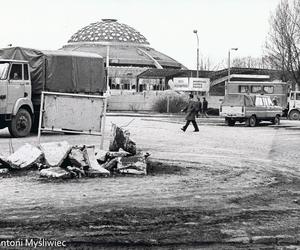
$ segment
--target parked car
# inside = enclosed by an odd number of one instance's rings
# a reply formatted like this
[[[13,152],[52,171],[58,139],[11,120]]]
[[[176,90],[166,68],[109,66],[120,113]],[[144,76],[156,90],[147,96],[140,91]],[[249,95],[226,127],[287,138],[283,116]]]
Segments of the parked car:
[[[258,125],[260,121],[269,121],[276,125],[280,125],[280,118],[283,112],[282,107],[274,105],[270,97],[263,95],[259,95],[251,96],[247,94],[229,94],[225,96],[223,101],[220,107],[220,116],[225,118],[225,123],[229,126],[234,126],[237,121],[241,123],[244,122],[246,126],[254,127],[254,126]]]

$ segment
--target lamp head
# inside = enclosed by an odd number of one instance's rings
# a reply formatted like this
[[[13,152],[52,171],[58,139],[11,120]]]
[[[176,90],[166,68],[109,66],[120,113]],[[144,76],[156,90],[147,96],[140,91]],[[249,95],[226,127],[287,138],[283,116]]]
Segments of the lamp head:
[[[197,30],[193,30],[193,33],[197,34]]]
[[[231,48],[231,50],[238,50],[238,48]]]

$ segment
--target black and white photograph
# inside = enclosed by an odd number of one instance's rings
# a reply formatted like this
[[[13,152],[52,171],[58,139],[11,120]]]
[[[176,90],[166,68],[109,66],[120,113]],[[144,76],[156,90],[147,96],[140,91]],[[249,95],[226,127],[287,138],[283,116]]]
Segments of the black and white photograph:
[[[25,0],[7,0],[0,3],[0,228],[0,249],[10,250],[64,250],[132,250],[170,250],[203,249],[212,250],[251,249],[300,250],[300,0]]]

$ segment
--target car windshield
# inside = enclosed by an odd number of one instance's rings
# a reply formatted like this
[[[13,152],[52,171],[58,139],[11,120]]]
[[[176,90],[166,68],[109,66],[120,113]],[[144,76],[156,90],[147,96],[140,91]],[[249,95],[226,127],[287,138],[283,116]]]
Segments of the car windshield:
[[[9,63],[7,62],[0,62],[0,80],[3,80],[7,78],[8,71],[9,67]]]
[[[245,105],[244,95],[234,94],[229,94],[224,97],[224,100],[222,104],[225,105],[235,106],[238,105],[243,105],[241,106]]]

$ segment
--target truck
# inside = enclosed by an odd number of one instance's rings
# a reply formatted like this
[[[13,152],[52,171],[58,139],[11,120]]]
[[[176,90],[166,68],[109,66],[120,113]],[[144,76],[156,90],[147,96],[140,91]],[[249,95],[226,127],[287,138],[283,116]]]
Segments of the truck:
[[[286,108],[287,114],[289,119],[294,120],[300,120],[300,91],[291,91],[288,93],[288,97],[287,110]]]
[[[225,123],[229,126],[234,126],[236,122],[245,123],[246,126],[254,127],[262,121],[269,121],[275,125],[279,125],[283,110],[282,107],[274,105],[270,97],[265,95],[254,95],[254,96],[247,94],[229,94],[225,96],[223,101],[220,107],[220,116],[225,118]]]
[[[106,91],[106,81],[103,58],[99,55],[92,53],[56,50],[49,51],[47,50],[41,50],[19,47],[9,47],[0,49],[0,130],[7,127],[12,137],[26,137],[32,130],[37,130],[41,103],[41,97],[42,91],[46,91],[68,93],[75,93],[101,95]]]

